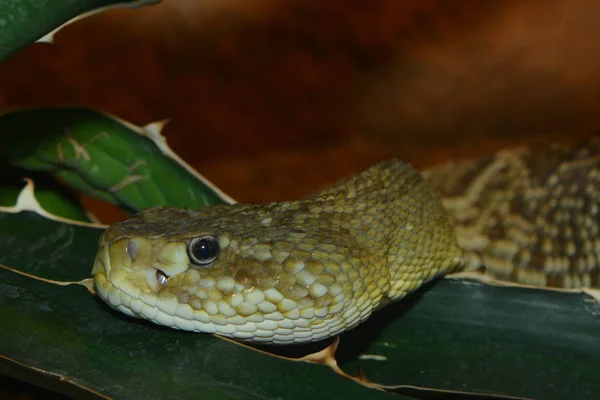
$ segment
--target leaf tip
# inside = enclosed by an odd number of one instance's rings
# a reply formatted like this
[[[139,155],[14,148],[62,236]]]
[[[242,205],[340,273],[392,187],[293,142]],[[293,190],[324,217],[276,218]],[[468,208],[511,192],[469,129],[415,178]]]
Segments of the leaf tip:
[[[54,36],[56,30],[54,30],[46,34],[34,42],[37,43],[42,43],[53,44],[55,43]]]
[[[91,227],[105,229],[105,225],[97,223],[72,220],[55,215],[44,209],[37,199],[35,192],[35,185],[33,180],[29,178],[24,178],[26,184],[20,192],[17,198],[16,204],[13,206],[0,206],[0,212],[12,213],[29,212],[33,212],[45,218],[72,225],[86,226]]]
[[[163,135],[162,134],[163,127],[171,120],[167,119],[157,121],[153,122],[146,125],[142,128],[147,135],[152,138],[162,138],[162,140],[165,140]]]
[[[31,211],[35,212],[39,214],[44,214],[45,212],[38,201],[35,196],[35,186],[33,180],[29,178],[25,178],[26,186],[22,189],[17,198],[17,202],[14,206],[16,210],[21,211]]]
[[[582,292],[593,298],[598,306],[600,306],[600,289],[590,288],[582,288]]]

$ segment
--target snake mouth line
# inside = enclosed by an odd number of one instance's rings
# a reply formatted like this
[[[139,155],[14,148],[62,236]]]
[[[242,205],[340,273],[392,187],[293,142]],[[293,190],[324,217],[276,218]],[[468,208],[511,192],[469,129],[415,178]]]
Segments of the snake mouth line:
[[[234,332],[225,328],[209,322],[204,322],[193,318],[193,315],[184,315],[183,310],[178,313],[173,313],[173,302],[162,302],[154,295],[146,293],[141,293],[137,296],[133,296],[127,293],[108,280],[104,274],[98,274],[95,278],[96,285],[99,294],[105,302],[113,308],[130,316],[148,320],[152,322],[172,328],[190,331],[209,333],[217,333],[225,335],[233,334]],[[180,308],[175,303],[175,311]]]
[[[133,291],[131,287],[123,281],[117,285],[109,280],[104,273],[95,274],[95,282],[98,294],[110,307],[129,316],[147,320],[154,323],[175,329],[226,336],[237,340],[258,343],[281,344],[306,343],[334,336],[348,329],[342,318],[338,318],[336,323],[324,323],[317,327],[311,326],[301,327],[293,325],[293,321],[283,321],[271,320],[261,317],[262,322],[243,321],[238,317],[228,318],[222,315],[210,315],[203,311],[194,310],[190,305],[178,302],[174,295],[162,297],[150,292]]]

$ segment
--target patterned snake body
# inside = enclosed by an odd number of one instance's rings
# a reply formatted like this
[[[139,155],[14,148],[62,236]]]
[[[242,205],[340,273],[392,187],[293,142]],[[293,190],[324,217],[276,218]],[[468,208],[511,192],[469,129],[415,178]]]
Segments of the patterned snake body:
[[[152,208],[105,230],[92,272],[98,293],[112,307],[124,313],[178,329],[214,333],[246,341],[278,344],[311,342],[336,335],[364,321],[374,310],[411,292],[430,279],[446,273],[485,265],[487,273],[495,278],[544,286],[573,287],[598,287],[600,259],[600,140],[592,139],[577,147],[556,146],[534,151],[524,150],[502,151],[491,157],[445,165],[422,173],[426,180],[405,163],[391,160],[374,166],[361,174],[305,200],[257,205],[218,205],[194,211],[161,207]]]
[[[377,308],[402,297],[430,279],[462,267],[463,259],[447,215],[433,190],[418,173],[406,164],[398,161],[389,161],[377,165],[349,180],[303,201],[250,205],[239,204],[211,206],[194,211],[162,207],[148,209],[134,217],[107,229],[100,241],[100,249],[92,272],[99,295],[111,306],[126,314],[147,319],[166,326],[187,330],[220,334],[241,340],[279,344],[309,342],[336,335],[364,321]]]
[[[453,221],[457,238],[471,268],[485,265],[487,274],[496,279],[517,282],[530,285],[569,288],[600,287],[600,137],[592,137],[577,144],[570,145],[556,144],[535,149],[518,149],[501,151],[489,157],[444,164],[428,171],[424,175],[435,188]]]

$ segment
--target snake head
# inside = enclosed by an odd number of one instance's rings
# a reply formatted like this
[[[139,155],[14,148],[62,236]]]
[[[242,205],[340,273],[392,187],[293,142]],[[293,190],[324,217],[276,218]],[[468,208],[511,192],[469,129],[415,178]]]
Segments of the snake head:
[[[358,259],[348,257],[347,248],[327,241],[340,241],[340,235],[314,236],[298,227],[295,220],[290,226],[289,215],[278,210],[279,221],[266,215],[264,207],[234,205],[207,207],[198,211],[161,207],[149,209],[128,220],[109,227],[100,240],[99,249],[92,272],[98,293],[105,302],[122,313],[178,329],[219,334],[242,340],[270,343],[287,343],[311,341],[334,335],[355,325],[370,315],[371,299],[364,288],[355,281],[360,272]],[[343,315],[349,300],[352,314]],[[361,298],[352,300],[355,294]]]

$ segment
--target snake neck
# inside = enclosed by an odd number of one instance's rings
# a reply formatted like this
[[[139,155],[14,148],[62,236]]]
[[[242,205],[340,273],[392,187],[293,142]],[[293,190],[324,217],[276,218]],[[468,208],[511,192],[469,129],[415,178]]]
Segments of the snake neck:
[[[409,164],[396,160],[391,160],[376,165],[357,176],[323,191],[309,200],[330,215],[336,210],[351,216],[348,223],[339,224],[335,217],[329,222],[343,230],[347,229],[356,242],[354,250],[366,255],[365,261],[370,269],[381,268],[385,269],[389,278],[382,299],[382,304],[399,299],[425,282],[437,276],[462,269],[464,265],[463,256],[457,242],[447,214],[439,199],[430,186]]]

